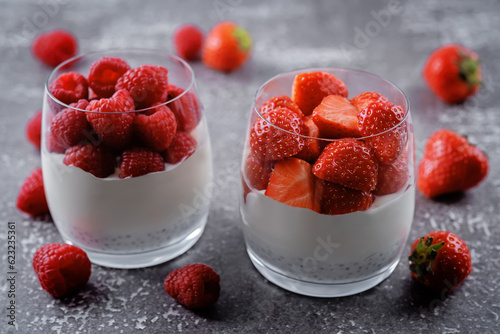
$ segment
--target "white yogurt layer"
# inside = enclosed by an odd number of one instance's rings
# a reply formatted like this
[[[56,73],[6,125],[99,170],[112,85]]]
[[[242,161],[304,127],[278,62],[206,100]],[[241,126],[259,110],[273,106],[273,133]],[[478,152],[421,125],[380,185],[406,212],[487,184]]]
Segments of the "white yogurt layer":
[[[415,189],[413,185],[401,193],[377,197],[369,210],[340,215],[328,215],[320,214],[308,209],[292,207],[265,196],[262,192],[250,192],[241,206],[241,212],[246,240],[250,250],[268,266],[281,273],[298,279],[305,279],[320,282],[339,282],[343,280],[349,281],[369,277],[397,261],[405,244],[413,219],[415,200]]]
[[[172,244],[184,238],[206,220],[211,192],[212,171],[211,148],[205,120],[203,119],[195,130],[191,133],[198,143],[198,147],[191,157],[176,165],[167,164],[165,171],[147,174],[139,177],[120,179],[118,173],[106,178],[96,178],[92,174],[73,166],[65,166],[63,162],[64,154],[54,154],[42,149],[42,161],[45,190],[50,210],[55,223],[63,236],[78,245],[96,251],[122,253],[151,250]]]

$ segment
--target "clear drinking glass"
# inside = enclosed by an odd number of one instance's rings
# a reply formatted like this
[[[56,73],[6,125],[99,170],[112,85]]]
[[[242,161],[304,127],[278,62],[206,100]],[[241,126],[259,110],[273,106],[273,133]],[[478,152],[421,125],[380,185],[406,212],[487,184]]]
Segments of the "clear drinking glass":
[[[242,195],[240,201],[240,208],[247,251],[254,265],[263,276],[280,287],[300,294],[321,297],[335,297],[355,294],[371,288],[389,276],[397,266],[408,236],[413,219],[415,200],[415,176],[414,139],[409,102],[403,92],[391,83],[373,74],[356,70],[336,68],[315,68],[281,74],[264,83],[258,90],[253,102],[242,162]],[[397,170],[384,165],[378,169],[384,173],[384,182],[398,189],[391,194],[373,194],[374,202],[367,210],[335,215],[322,214],[306,208],[296,207],[282,203],[266,195],[266,185],[253,186],[249,174],[266,171],[270,172],[277,161],[266,161],[254,162],[249,136],[255,121],[262,120],[278,131],[285,131],[266,121],[259,111],[263,103],[273,96],[291,95],[292,83],[298,73],[324,71],[334,75],[345,83],[349,90],[349,98],[368,91],[378,92],[406,111],[405,117],[397,126],[406,131],[407,135],[401,155],[406,160],[404,167],[399,166]],[[315,142],[323,147],[339,139],[324,139],[301,136],[304,142]],[[370,138],[356,138],[367,142]],[[406,175],[402,183],[401,174]]]
[[[211,194],[212,168],[211,146],[203,107],[198,97],[194,73],[188,64],[177,57],[156,51],[136,50],[113,50],[85,55],[71,59],[54,69],[46,82],[43,106],[42,141],[41,151],[45,191],[52,217],[64,241],[82,248],[93,263],[113,268],[137,268],[155,265],[176,257],[191,248],[201,236],[207,221]],[[89,122],[82,131],[82,140],[77,144],[90,145],[105,150],[113,155],[115,172],[106,177],[98,177],[77,167],[63,163],[70,146],[67,142],[54,144],[55,119],[57,115],[71,110],[88,118],[92,112],[61,102],[50,93],[49,87],[62,73],[77,72],[86,77],[92,64],[101,57],[120,57],[133,68],[143,65],[162,66],[168,70],[168,83],[177,86],[182,93],[172,96],[163,104],[173,111],[177,120],[177,135],[181,130],[194,137],[196,150],[189,157],[175,163],[164,162],[164,170],[128,178],[120,178],[120,164],[123,151],[132,147],[142,147],[143,143],[137,139],[136,127],[132,129],[131,145],[120,148],[109,148]],[[152,114],[151,108],[142,110],[134,110],[117,113],[130,115],[136,119],[139,114]],[[188,119],[192,124],[180,126],[179,117]],[[159,151],[162,158],[167,154]],[[89,99],[95,98],[90,94]]]

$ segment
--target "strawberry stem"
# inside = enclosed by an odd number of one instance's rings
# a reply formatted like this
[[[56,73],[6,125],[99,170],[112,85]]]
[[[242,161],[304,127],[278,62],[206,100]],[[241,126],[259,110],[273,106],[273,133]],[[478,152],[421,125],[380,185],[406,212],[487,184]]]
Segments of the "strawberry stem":
[[[459,63],[459,74],[461,79],[465,81],[471,86],[481,85],[482,83],[479,72],[480,65],[479,60],[473,58],[469,56],[462,54]]]
[[[425,275],[432,272],[432,267],[431,269],[432,262],[437,256],[439,250],[443,247],[445,243],[443,242],[435,244],[432,244],[434,240],[432,237],[428,237],[424,240],[423,236],[412,253],[409,257],[410,265],[410,270],[416,274],[419,278],[423,275]]]

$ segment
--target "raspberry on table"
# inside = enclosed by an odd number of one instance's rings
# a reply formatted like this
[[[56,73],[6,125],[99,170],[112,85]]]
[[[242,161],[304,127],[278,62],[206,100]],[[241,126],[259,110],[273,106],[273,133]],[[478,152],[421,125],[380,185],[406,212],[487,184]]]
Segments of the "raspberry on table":
[[[200,108],[196,96],[190,92],[185,92],[184,89],[169,83],[167,88],[168,92],[169,107],[175,115],[177,122],[177,128],[181,131],[189,132],[195,128],[199,122],[201,118]]]
[[[75,145],[84,143],[88,138],[85,136],[91,133],[88,132],[89,126],[85,112],[77,109],[85,109],[89,103],[87,100],[81,99],[77,103],[73,103],[69,106],[76,108],[67,108],[56,114],[52,120],[50,127],[51,136],[51,140],[56,142],[50,143],[63,150]]]
[[[168,81],[168,70],[164,67],[152,65],[142,65],[140,66],[129,70],[120,77],[117,82],[115,88],[116,91],[123,89],[129,91],[136,104],[137,109],[141,109],[149,107],[156,103],[161,103],[166,102],[168,95],[167,89]]]
[[[166,278],[164,282],[164,288],[169,295],[183,305],[189,308],[195,309],[208,307],[213,304],[218,300],[220,292],[220,276],[210,267],[204,264],[198,263],[193,263],[172,271]]]
[[[42,110],[38,110],[29,120],[26,127],[26,136],[29,142],[39,149],[40,149],[41,145],[41,137],[42,115]]]
[[[43,215],[41,214],[49,213],[49,210],[45,194],[44,188],[43,177],[41,168],[36,168],[24,181],[19,191],[16,204],[18,209],[33,216]]]
[[[62,102],[68,105],[77,102],[81,99],[88,99],[88,83],[86,78],[82,75],[76,72],[67,72],[62,74],[53,81],[50,85],[49,90],[52,95],[57,99]]]
[[[134,120],[135,133],[145,145],[158,152],[161,152],[167,149],[170,145],[176,132],[177,126],[175,116],[167,106],[163,105],[160,105],[152,110],[152,114],[137,114]]]
[[[174,33],[173,38],[173,42],[176,53],[182,58],[186,60],[191,61],[196,60],[199,56],[201,51],[203,40],[203,33],[200,28],[194,25],[190,24],[186,24],[179,27]]]
[[[174,164],[178,163],[186,159],[192,155],[195,151],[197,146],[197,142],[190,134],[186,132],[178,131],[174,137],[170,145],[165,154],[165,160],[167,163]]]
[[[163,171],[165,168],[164,162],[162,156],[158,153],[154,151],[144,148],[136,147],[131,149],[125,150],[122,155],[121,171],[120,178],[138,177],[146,174],[156,172]]]
[[[112,96],[115,91],[115,87],[116,83],[121,76],[129,70],[131,69],[127,62],[117,57],[102,57],[92,64],[89,72],[88,79],[89,85],[93,92],[100,98],[107,98]]]
[[[113,154],[104,147],[98,147],[91,144],[80,144],[73,146],[66,150],[63,162],[66,166],[72,165],[92,174],[99,178],[104,178],[114,173],[115,167],[115,158]]]
[[[52,31],[41,34],[35,38],[31,48],[35,57],[50,67],[55,67],[66,60],[76,55],[78,46],[76,38],[69,32],[61,29],[57,29]]]
[[[38,249],[35,253],[33,259],[33,268],[43,289],[55,297],[60,297],[75,293],[86,285],[91,275],[91,263],[86,253],[81,249],[73,245],[53,243],[55,244],[47,244]]]

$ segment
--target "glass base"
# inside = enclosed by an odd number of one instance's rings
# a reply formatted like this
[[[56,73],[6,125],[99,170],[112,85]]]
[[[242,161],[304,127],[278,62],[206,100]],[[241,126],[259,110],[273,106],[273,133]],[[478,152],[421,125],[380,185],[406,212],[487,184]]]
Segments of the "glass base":
[[[317,283],[298,280],[284,275],[270,268],[263,263],[250,248],[247,247],[247,251],[253,264],[260,273],[267,279],[280,287],[292,292],[307,296],[318,297],[340,297],[353,295],[370,289],[386,279],[395,269],[399,262],[399,258],[384,271],[372,277],[363,280],[346,283]]]
[[[132,269],[150,267],[173,259],[189,250],[200,238],[204,230],[206,219],[205,217],[205,221],[197,228],[183,239],[175,243],[162,248],[156,249],[151,251],[126,254],[114,254],[89,250],[66,238],[64,238],[66,243],[76,245],[84,250],[92,263],[106,267],[122,269]]]

